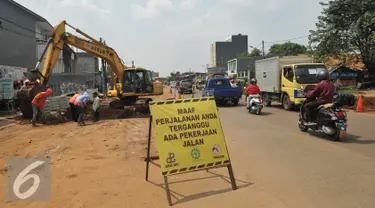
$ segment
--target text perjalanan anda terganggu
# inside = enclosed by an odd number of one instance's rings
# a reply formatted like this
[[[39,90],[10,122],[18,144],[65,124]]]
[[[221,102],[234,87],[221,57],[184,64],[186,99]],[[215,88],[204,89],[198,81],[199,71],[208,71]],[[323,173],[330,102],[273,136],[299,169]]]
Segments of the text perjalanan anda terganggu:
[[[187,139],[184,142],[183,147],[188,147],[192,146],[203,145],[204,141],[203,137],[207,136],[216,135],[218,134],[217,129],[210,128],[210,124],[209,120],[216,119],[219,117],[214,113],[203,113],[205,114],[193,115],[184,115],[180,117],[173,117],[156,119],[156,125],[168,125],[170,132],[164,135],[164,141],[166,142],[174,140],[183,139]],[[188,108],[186,109],[177,109],[178,115],[185,114],[195,113],[195,108]],[[192,123],[185,123],[187,122],[194,122]],[[198,138],[200,139],[193,139]]]

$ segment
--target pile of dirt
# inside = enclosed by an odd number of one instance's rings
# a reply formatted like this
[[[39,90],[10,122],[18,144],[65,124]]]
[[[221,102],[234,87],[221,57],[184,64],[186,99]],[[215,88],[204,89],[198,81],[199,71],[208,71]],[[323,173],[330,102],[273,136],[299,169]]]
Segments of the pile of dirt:
[[[100,119],[103,120],[119,119],[128,118],[142,118],[149,117],[149,114],[146,114],[136,111],[137,110],[133,107],[128,107],[123,110],[119,109],[100,108]],[[87,111],[86,114],[85,118],[89,120],[92,119],[93,112],[91,111]]]
[[[364,106],[365,110],[371,112],[375,112],[375,97],[371,96],[364,96]],[[345,109],[354,110],[356,110],[359,98],[359,96],[356,96],[356,100],[357,100],[355,105],[350,107],[345,107]]]

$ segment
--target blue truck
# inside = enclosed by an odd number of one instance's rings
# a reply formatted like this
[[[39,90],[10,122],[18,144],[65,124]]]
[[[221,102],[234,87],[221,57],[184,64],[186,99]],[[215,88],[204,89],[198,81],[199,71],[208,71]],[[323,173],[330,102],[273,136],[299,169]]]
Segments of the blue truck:
[[[203,91],[202,93],[202,97],[213,96],[217,104],[223,104],[229,101],[232,102],[235,106],[238,105],[240,98],[241,100],[242,94],[242,89],[239,87],[232,87],[229,79],[227,78],[219,77],[221,78],[213,78],[208,80],[206,87]]]

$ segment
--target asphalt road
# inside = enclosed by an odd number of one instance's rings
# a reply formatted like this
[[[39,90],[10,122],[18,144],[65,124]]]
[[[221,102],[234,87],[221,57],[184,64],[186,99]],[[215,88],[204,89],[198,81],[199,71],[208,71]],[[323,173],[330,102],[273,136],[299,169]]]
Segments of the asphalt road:
[[[281,106],[265,107],[262,115],[257,116],[246,112],[245,107],[241,105],[236,107],[220,107],[219,112],[222,124],[227,140],[229,152],[237,178],[245,179],[253,185],[242,192],[248,193],[249,205],[253,197],[251,193],[255,187],[259,191],[266,194],[267,198],[274,203],[278,202],[278,206],[269,204],[264,207],[276,207],[314,208],[318,207],[341,208],[375,208],[375,115],[348,112],[348,120],[349,136],[344,142],[334,142],[320,134],[308,132],[304,133],[299,130],[297,124],[298,112],[288,112],[282,109]]]
[[[314,208],[318,207],[331,208],[375,208],[375,114],[364,114],[352,112],[348,112],[348,136],[343,142],[334,142],[320,133],[315,133],[310,131],[305,133],[300,131],[297,124],[298,112],[288,112],[282,109],[280,105],[264,108],[262,115],[255,115],[247,113],[243,102],[238,106],[225,106],[219,107],[219,113],[234,170],[237,183],[243,185],[239,190],[214,197],[214,202],[208,200],[197,203],[197,207],[208,202],[218,207],[241,207]],[[183,98],[190,98],[192,95],[184,95]],[[201,93],[197,91],[195,97],[199,97]],[[222,169],[220,173],[227,175]],[[211,184],[213,188],[218,186]]]

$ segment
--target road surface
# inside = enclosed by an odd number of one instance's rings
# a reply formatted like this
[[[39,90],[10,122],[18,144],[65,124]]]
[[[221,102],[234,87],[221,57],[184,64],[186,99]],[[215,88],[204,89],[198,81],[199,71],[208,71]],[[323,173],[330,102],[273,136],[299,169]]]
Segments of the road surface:
[[[342,142],[333,142],[322,134],[311,132],[300,132],[297,125],[298,111],[287,112],[278,105],[263,108],[263,113],[259,116],[247,113],[243,104],[237,107],[229,106],[219,107],[220,117],[225,134],[239,189],[235,191],[220,188],[226,187],[216,179],[214,185],[202,180],[194,184],[199,187],[203,183],[215,190],[206,192],[197,190],[189,184],[173,184],[172,186],[177,193],[186,192],[196,192],[196,194],[177,201],[177,206],[188,207],[204,207],[208,204],[214,207],[267,207],[314,208],[318,207],[343,208],[375,208],[375,202],[375,115],[348,112],[348,120],[349,136]],[[226,179],[227,173],[224,169],[214,173],[210,173]],[[208,177],[201,173],[194,177]],[[197,91],[195,97],[199,97],[201,93]],[[192,95],[185,95],[184,98],[190,98]],[[203,190],[210,190],[205,187]]]
[[[249,207],[257,207],[252,205],[264,205],[264,207],[302,207],[306,208],[323,207],[352,208],[357,207],[366,208],[375,207],[375,133],[374,125],[375,115],[354,113],[348,112],[349,126],[349,138],[343,142],[332,142],[320,134],[300,132],[297,126],[297,112],[287,112],[279,107],[267,107],[263,109],[263,115],[259,116],[246,113],[243,105],[237,107],[220,107],[219,112],[226,137],[230,138],[228,144],[232,162],[235,169],[236,177],[242,178],[252,184],[247,190],[248,196]],[[270,201],[274,200],[277,205],[265,204],[257,204],[257,195],[253,195],[254,189],[262,191]]]

